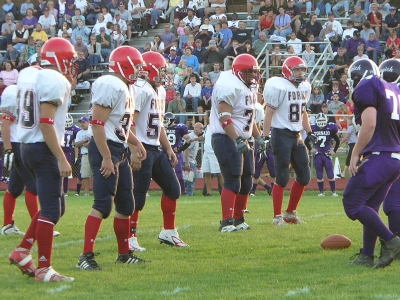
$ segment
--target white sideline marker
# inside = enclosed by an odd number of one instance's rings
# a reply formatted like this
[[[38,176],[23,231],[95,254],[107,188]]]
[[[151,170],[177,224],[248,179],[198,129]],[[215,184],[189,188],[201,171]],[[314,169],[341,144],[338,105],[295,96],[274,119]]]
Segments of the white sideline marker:
[[[57,288],[51,289],[46,290],[46,293],[51,294],[59,293],[63,291],[71,288],[73,286],[69,285],[61,285],[61,286]]]
[[[338,157],[335,158],[334,169],[334,177],[335,179],[342,178],[337,175],[341,174],[341,169],[339,159]]]
[[[189,290],[189,287],[186,287],[182,288],[178,287],[176,288],[172,291],[164,291],[160,293],[164,295],[167,296],[174,295],[184,291]]]
[[[293,291],[290,291],[285,295],[286,297],[295,296],[299,294],[306,294],[310,293],[310,289],[307,287],[303,287],[305,288],[299,288]]]

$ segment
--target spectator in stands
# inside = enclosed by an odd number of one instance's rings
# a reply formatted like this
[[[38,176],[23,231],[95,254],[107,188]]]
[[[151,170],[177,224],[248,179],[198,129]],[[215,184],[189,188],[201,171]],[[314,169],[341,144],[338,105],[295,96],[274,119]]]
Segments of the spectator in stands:
[[[36,26],[37,22],[38,22],[36,17],[33,14],[33,9],[28,9],[27,12],[26,16],[22,19],[22,22],[24,29],[29,30],[29,34],[31,34]]]
[[[116,11],[117,12],[119,9],[118,4],[118,0],[112,0],[108,2],[107,7],[112,17],[113,19]]]
[[[357,47],[362,45],[364,48],[366,44],[365,40],[360,37],[360,33],[358,31],[354,31],[353,36],[353,37],[348,40],[345,45],[344,50],[349,59],[353,59],[358,53]]]
[[[255,58],[257,57],[255,53],[255,49],[253,47],[252,49],[252,44],[250,40],[246,40],[244,44],[241,48],[241,53],[246,53],[251,55],[255,57]]]
[[[36,43],[36,52],[32,55],[29,57],[27,61],[28,65],[35,65],[39,64],[38,60],[39,62],[38,56],[40,59],[41,55],[41,51],[42,45],[41,43]]]
[[[225,53],[222,48],[218,47],[215,41],[214,40],[210,40],[209,45],[206,50],[203,54],[203,58],[205,59],[206,66],[205,64],[204,70],[209,73],[213,68],[214,67],[214,63],[218,63],[222,62],[225,57]]]
[[[205,110],[210,110],[211,108],[211,97],[213,92],[213,88],[211,80],[208,77],[205,81],[204,79],[205,86],[202,89],[201,95],[202,99],[199,103]]]
[[[2,7],[6,13],[7,14],[11,13],[14,20],[15,19],[18,17],[18,9],[16,5],[11,1],[13,0],[6,0],[6,2]]]
[[[399,59],[400,59],[400,49],[396,49],[396,53],[394,57],[392,58]]]
[[[221,24],[222,27],[220,31],[222,35],[222,40],[221,47],[226,51],[229,47],[230,46],[232,41],[233,35],[232,31],[228,28],[228,24],[227,21],[222,21]]]
[[[317,114],[321,112],[322,110],[321,106],[325,103],[325,98],[319,86],[314,86],[314,87],[310,96],[310,99],[307,105],[312,114]]]
[[[313,2],[310,0],[295,0],[294,5],[298,7],[300,11],[304,8],[306,9],[306,15],[310,15],[311,13]]]
[[[243,46],[243,45],[246,40],[250,40],[252,39],[251,34],[251,32],[247,29],[246,28],[245,22],[241,21],[239,23],[239,29],[234,32],[232,38],[232,40],[237,40],[239,47]],[[273,23],[272,21],[271,25],[271,27]],[[230,30],[229,27],[228,30]]]
[[[83,42],[83,38],[81,36],[77,36],[76,38],[76,42],[74,46],[75,51],[78,53],[78,52],[82,52],[84,53],[84,57],[87,58],[88,56],[88,50],[86,46],[86,43]]]
[[[360,59],[369,59],[368,54],[367,56],[364,52],[364,46],[358,46],[357,49],[357,54],[353,59],[353,61],[356,61]]]
[[[397,37],[397,35],[396,31],[392,31],[389,38],[386,43],[387,50],[385,52],[386,57],[388,58],[392,58],[395,56],[397,48],[398,49],[399,49],[400,43],[400,38]]]
[[[348,117],[346,117],[352,113],[348,110],[348,108],[346,104],[341,104],[336,112],[335,120],[339,130],[347,130],[348,126],[348,122],[347,121]]]
[[[214,26],[210,24],[210,19],[207,17],[206,16],[203,20],[203,24],[201,25],[205,25],[208,26],[208,31],[214,33],[215,31]]]
[[[190,32],[190,28],[187,26],[185,26],[184,29],[184,34],[182,35],[180,35],[179,40],[179,48],[182,49],[184,44],[188,41]]]
[[[366,42],[369,38],[369,35],[372,33],[376,34],[374,33],[376,32],[372,29],[371,28],[370,23],[369,21],[365,21],[363,25],[363,29],[360,33],[361,38],[365,40]]]
[[[354,102],[351,97],[348,97],[347,101],[346,102],[346,106],[348,107],[348,111],[352,114],[354,113]]]
[[[330,65],[327,72],[324,76],[323,79],[322,90],[324,94],[324,95],[328,95],[332,90],[332,87],[334,83],[338,83],[340,80],[340,76],[338,72],[336,71],[336,67],[333,63],[332,65]]]
[[[355,28],[354,27],[354,22],[352,20],[348,20],[347,23],[347,27],[343,32],[342,40],[341,45],[341,47],[345,47],[344,46],[348,39],[350,39],[353,35],[354,31],[358,30]]]
[[[91,70],[89,60],[85,57],[85,53],[82,51],[77,51],[78,58],[75,62],[78,66],[77,77],[77,81],[79,82],[86,81],[90,79],[90,72]]]
[[[55,5],[53,1],[51,0],[47,2],[47,6],[49,9],[50,16],[51,15],[53,15],[57,24],[58,21],[58,11],[55,7]]]
[[[321,106],[322,113],[323,113],[328,116],[328,123],[335,123],[335,117],[332,115],[334,114],[330,109],[329,111],[328,105],[327,103],[323,103]]]
[[[381,30],[382,30],[383,18],[382,14],[378,11],[378,4],[376,3],[372,3],[370,7],[371,7],[371,11],[367,16],[367,21],[369,21],[371,25],[372,29],[374,29],[376,34],[376,37],[379,41]],[[378,0],[374,0],[376,1]]]
[[[110,12],[108,7],[106,6],[102,6],[101,9],[101,13],[103,14],[104,20],[105,23],[112,22],[113,16]],[[97,20],[96,24],[100,22],[98,18],[98,22]]]
[[[289,15],[291,19],[291,26],[293,30],[297,33],[301,25],[301,11],[298,7],[294,5],[294,1],[293,0],[289,0],[287,1],[287,5],[285,8],[285,14]]]
[[[348,67],[350,65],[348,56],[345,53],[344,48],[340,47],[340,49],[339,47],[337,53],[335,56],[333,61],[335,68],[335,69],[339,74],[343,73],[344,69]]]
[[[93,0],[88,6],[86,18],[87,22],[91,25],[95,25],[96,23],[97,18],[97,14],[101,12],[101,7],[103,0]]]
[[[390,10],[390,14],[386,15],[383,25],[382,31],[383,37],[383,39],[387,39],[389,36],[389,32],[393,30],[396,30],[398,36],[400,36],[400,16],[397,12],[397,8],[391,5]]]
[[[269,42],[268,41],[264,32],[260,32],[259,37],[260,38],[253,42],[252,47],[254,49],[256,57],[260,56],[258,57],[261,59],[266,55],[261,53],[264,49],[265,45]],[[268,47],[267,45],[267,50],[270,50],[271,48],[270,44]]]
[[[12,43],[12,38],[13,34],[16,29],[16,27],[15,23],[12,22],[12,16],[10,15],[6,15],[5,20],[6,21],[2,24],[1,31],[0,46],[0,50],[6,50],[8,44]]]
[[[175,13],[178,6],[181,2],[180,0],[170,0],[169,3],[168,8],[165,12],[164,15],[165,19],[169,19],[170,20],[169,23],[172,24],[174,23]],[[130,0],[131,3],[132,0]],[[136,1],[138,0],[134,0]],[[129,3],[127,4],[129,5]],[[127,7],[129,8],[129,6]]]
[[[204,113],[204,109],[200,104],[197,108],[197,112],[196,110],[195,114],[192,119],[191,124],[193,124],[200,123],[204,125],[205,121],[205,119],[203,115]]]
[[[204,24],[200,26],[200,30],[194,38],[196,40],[200,40],[201,42],[201,46],[203,47],[207,47],[212,37],[212,32],[210,31],[208,31],[208,26]]]
[[[30,0],[25,0],[25,2],[21,4],[20,9],[20,13],[21,17],[25,17],[27,14],[27,9],[34,9],[34,4],[30,2],[32,1]]]
[[[42,30],[47,33],[48,36],[51,37],[55,37],[56,34],[55,31],[56,22],[54,16],[49,14],[51,13],[50,12],[48,7],[47,6],[44,10],[44,15],[40,16],[39,20],[38,21],[42,26]]]
[[[252,13],[255,13],[259,11],[260,7],[263,2],[262,0],[247,0],[247,6],[246,4],[247,14],[247,20],[251,20],[252,18]]]
[[[168,63],[169,68],[173,68],[174,71],[177,65],[178,66],[181,59],[181,57],[177,55],[176,47],[174,46],[173,45],[170,49],[170,53],[168,54],[164,54],[164,56],[166,60]]]
[[[372,11],[373,9],[374,4],[376,4],[377,9],[380,10],[386,10],[386,15],[390,14],[390,8],[391,6],[389,2],[391,2],[388,0],[373,0],[373,3],[371,4],[370,5],[369,11]]]
[[[180,92],[181,90],[181,94],[184,94],[185,89],[186,85],[190,84],[190,78],[193,74],[196,78],[196,83],[198,83],[202,86],[203,83],[201,79],[199,74],[198,73],[194,71],[193,67],[189,66],[187,68],[187,74],[183,80],[182,82]]]
[[[348,78],[347,74],[343,73],[341,76],[339,83],[339,90],[343,95],[347,100],[350,92],[350,88],[348,82],[347,83]]]
[[[4,80],[3,81],[6,86],[13,85],[17,83],[18,76],[18,72],[14,67],[14,65],[10,62],[12,61],[7,61],[5,62],[4,63],[4,71],[3,69],[0,73],[0,77]],[[13,49],[11,44],[11,47],[9,48]]]
[[[215,62],[213,65],[213,71],[209,72],[208,73],[209,78],[211,81],[213,85],[214,85],[220,76],[221,74],[220,68],[220,64],[219,62]]]
[[[188,74],[187,67],[187,63],[185,59],[181,59],[178,65],[175,69],[175,80],[174,78],[175,89],[178,90],[185,87],[182,87],[182,84],[184,79],[187,75]]]
[[[291,39],[287,42],[287,46],[292,46],[294,49],[294,53],[298,55],[302,52],[302,47],[301,40],[296,37],[296,33],[294,32],[292,32],[290,38]]]
[[[314,35],[312,33],[307,36],[307,37],[309,44],[310,42],[311,48],[315,53],[320,53],[320,48],[319,50],[320,45],[318,44],[314,44],[314,42],[316,42]],[[317,38],[319,39],[318,36]]]
[[[186,113],[186,104],[185,100],[181,99],[181,94],[179,91],[175,91],[175,97],[168,105],[167,112],[170,112],[177,116],[178,123],[186,124],[186,116],[177,115],[177,114]]]
[[[187,62],[187,66],[190,67],[192,67],[195,72],[198,73],[199,73],[199,63],[197,58],[194,54],[193,56],[193,47],[191,46],[187,46],[185,49],[185,53],[182,57],[183,60],[184,58]]]
[[[166,94],[165,97],[165,113],[167,109],[169,104],[175,97],[175,92],[173,80],[174,75],[172,71],[171,73],[168,68],[165,79],[165,83],[164,85]]]
[[[332,6],[331,1],[323,0],[318,0],[318,2],[316,5],[315,13],[317,16],[322,15],[329,15],[330,12],[331,14]]]
[[[162,53],[163,53],[164,49],[164,44],[161,40],[161,39],[160,35],[155,35],[153,41],[150,42],[151,46],[151,51]]]
[[[97,68],[98,63],[102,62],[103,60],[101,53],[101,44],[96,41],[96,37],[97,36],[93,35],[91,36],[90,37],[90,41],[88,45],[87,46],[89,57],[88,57],[91,71],[92,70],[96,70]]]
[[[151,45],[150,43],[146,43],[144,47],[140,48],[139,50],[142,54],[146,52],[150,51]]]
[[[215,14],[211,15],[209,18],[210,24],[215,26],[217,24],[223,21],[227,21],[227,17],[223,12],[221,7],[216,7],[215,10]]]
[[[78,20],[77,25],[78,26],[74,29],[72,31],[71,39],[73,44],[77,43],[76,42],[76,38],[79,36],[83,37],[82,38],[82,42],[85,44],[88,44],[89,42],[89,38],[91,30],[85,25],[84,24],[82,20]],[[92,32],[95,33],[95,31]]]
[[[125,38],[129,39],[131,38],[132,30],[131,32],[132,24],[132,17],[131,13],[127,10],[126,11],[125,5],[123,2],[119,2],[118,6],[119,8],[120,18],[125,22],[126,26]],[[120,24],[121,28],[122,30],[122,24]],[[114,16],[115,18],[115,15]]]
[[[305,25],[308,33],[309,30],[316,38],[315,41],[318,42],[319,40],[319,35],[322,29],[322,25],[317,19],[317,14],[313,13],[310,15],[310,19]]]
[[[193,8],[194,3],[192,2],[194,1],[184,0],[180,2],[179,2],[175,9],[175,16],[182,20],[187,16],[188,10],[189,8]],[[165,18],[167,18],[166,14],[165,16],[164,14]]]
[[[190,9],[189,8],[187,16],[181,21],[184,21],[186,25],[190,27],[190,33],[194,35],[196,35],[199,31],[199,30],[201,23],[201,19],[196,17],[195,13],[193,9]]]
[[[366,15],[367,14],[369,13],[370,1],[368,0],[359,0],[356,2],[356,6],[359,6],[361,11],[362,9]]]
[[[35,8],[34,10],[35,16],[38,19],[44,12],[44,8],[47,7],[47,2],[43,0],[37,0],[38,4]],[[66,1],[64,0],[60,0],[61,3]],[[59,12],[58,6],[57,9]]]
[[[16,24],[16,29],[13,34],[12,39],[13,46],[16,51],[20,53],[27,43],[27,39],[29,35],[29,31],[23,28],[22,22],[21,21],[17,21]]]
[[[104,61],[108,63],[109,59],[109,55],[110,55],[112,50],[111,45],[112,45],[111,36],[105,33],[107,32],[103,26],[101,29],[100,27],[100,34],[96,36],[96,40],[101,46],[101,54],[104,59]]]
[[[284,59],[285,59],[292,56],[298,56],[295,52],[295,50],[293,46],[291,45],[287,45],[287,51],[283,53],[283,55]]]
[[[138,33],[138,37],[142,36],[147,37],[148,35],[148,23],[144,15],[143,14],[146,9],[146,7],[142,0],[130,0],[128,3],[128,10],[131,14],[133,30],[132,33]],[[139,24],[140,24],[142,28],[140,32]]]
[[[360,30],[361,32],[363,23],[366,21],[366,14],[368,14],[368,12],[364,10],[362,13],[361,6],[357,4],[354,8],[354,14],[351,15],[351,19],[354,23],[354,26],[359,32]],[[368,6],[369,8],[369,3]]]
[[[78,15],[78,17],[82,16],[86,13],[88,9],[88,5],[86,0],[76,0],[74,1],[75,9],[75,14],[77,9],[78,10],[79,8],[80,15]]]
[[[79,122],[82,129],[77,133],[75,141],[75,147],[80,149],[81,159],[81,164],[80,173],[82,180],[84,186],[85,192],[84,196],[89,196],[89,183],[91,176],[92,178],[92,173],[88,157],[88,146],[91,141],[92,137],[92,131],[90,127],[90,122],[89,118],[84,116],[79,119]],[[75,196],[79,196],[78,192]]]
[[[203,74],[204,68],[204,59],[203,55],[206,49],[206,48],[202,46],[202,41],[199,39],[197,39],[195,43],[196,45],[196,46],[193,51],[193,55],[197,57],[199,64],[199,74]]]
[[[338,18],[340,17],[339,10],[343,8],[344,8],[345,14],[344,18],[348,18],[349,16],[349,9],[350,5],[349,0],[338,0],[336,4],[333,6],[332,10],[336,18]]]
[[[273,34],[279,36],[286,37],[291,34],[292,30],[291,25],[291,19],[289,15],[285,13],[285,9],[282,5],[278,10],[280,14],[276,16],[274,24],[275,30]],[[259,35],[261,36],[261,32]],[[255,48],[254,46],[253,44],[253,48]]]
[[[341,105],[344,105],[343,102],[339,101],[339,93],[337,92],[332,95],[332,102],[331,100],[328,104],[328,108],[330,112],[331,111],[334,114],[336,114],[339,109]],[[336,119],[335,122],[336,124]]]
[[[218,47],[222,47],[223,36],[221,32],[221,24],[219,23],[215,25],[215,31],[212,36],[212,38],[216,43]]]
[[[339,21],[335,20],[335,17],[333,13],[331,13],[333,12],[329,13],[328,18],[329,20],[323,25],[323,29],[328,27],[329,24],[333,25],[332,26],[332,30],[336,32],[339,36],[342,36],[343,32],[343,29],[341,24]]]
[[[74,10],[75,14],[76,15],[72,16],[71,21],[71,26],[73,30],[77,25],[79,23],[77,23],[79,19],[83,21],[84,24],[85,22],[85,18],[82,14],[81,10],[78,8],[77,8]]]
[[[97,16],[97,22],[94,26],[92,30],[92,33],[96,35],[100,34],[100,28],[106,28],[107,22],[105,21],[103,13],[99,13]]]
[[[126,40],[124,39],[128,37],[130,38],[131,34],[130,36],[131,31],[129,29],[129,35],[128,32],[128,28],[130,28],[130,25],[128,26],[125,20],[122,19],[120,11],[116,11],[114,15],[113,24],[118,25],[119,25],[119,29],[121,32],[123,39]],[[115,27],[114,30],[115,31],[116,31]],[[121,46],[123,44],[122,42]]]
[[[164,24],[164,31],[161,35],[160,37],[162,42],[164,43],[165,49],[169,51],[169,49],[173,44],[176,40],[176,36],[171,32],[171,26],[169,23],[165,23],[167,24]]]
[[[62,37],[63,33],[65,33],[70,36],[72,36],[72,29],[70,28],[70,24],[66,21],[64,21],[61,28],[58,31],[57,35],[58,37]]]
[[[154,4],[153,5],[151,12],[151,17],[150,24],[152,27],[152,29],[155,29],[157,27],[158,23],[158,19],[164,12],[167,9],[168,5],[168,0],[156,0]]]
[[[326,100],[328,104],[331,101],[333,101],[333,96],[334,94],[338,94],[339,96],[339,101],[345,104],[347,100],[343,93],[339,91],[339,82],[335,82],[332,86],[332,91],[326,96]]]
[[[115,24],[114,26],[114,30],[112,34],[113,47],[114,49],[119,47],[122,46],[125,42],[125,38],[123,32],[122,32],[119,24]],[[117,15],[117,12],[116,13]]]
[[[239,45],[238,41],[233,39],[232,46],[228,48],[227,53],[227,55],[224,59],[224,71],[226,71],[230,69],[233,61],[236,56],[240,54],[241,54],[241,49],[242,49]]]
[[[238,14],[235,12],[234,12],[231,17],[233,18],[230,20],[228,20],[228,27],[233,33],[239,29],[239,23],[241,22],[238,18]]]
[[[275,17],[274,12],[272,8],[271,7],[267,13],[260,16],[257,29],[256,29],[254,34],[253,41],[257,40],[259,37],[259,32],[263,32],[267,35],[267,39],[270,35],[272,35],[275,29]]]
[[[13,46],[13,44],[8,44],[7,47],[7,49],[4,55],[3,59],[4,63],[9,62],[11,62],[14,68],[15,67],[16,67],[18,63],[19,59],[20,52],[16,51]]]
[[[335,51],[336,51],[339,46],[340,46],[339,37],[336,31],[333,30],[333,25],[334,24],[330,23],[320,32],[319,40],[324,42],[319,45],[319,49],[322,53],[326,47],[326,42],[329,41],[334,52]]]
[[[302,51],[306,50],[305,49],[305,44],[303,43],[307,43],[308,41],[308,35],[313,33],[310,32],[312,31],[307,30],[307,29],[304,23],[300,26],[300,30],[299,30],[296,35],[297,39],[299,39],[303,44],[301,45],[302,47]]]
[[[370,59],[372,59],[378,66],[379,64],[379,59],[381,55],[381,47],[379,42],[375,37],[375,33],[371,33],[368,40],[366,42],[366,52],[369,58]]]
[[[36,48],[35,41],[32,36],[29,36],[27,40],[28,41],[28,45],[27,43],[22,50],[19,59],[18,66],[21,70],[24,67],[28,66],[28,60],[32,55],[36,53]]]
[[[32,35],[36,42],[44,43],[45,42],[48,40],[48,36],[45,31],[42,30],[42,26],[39,22],[38,24],[37,22],[36,29],[32,34]]]
[[[305,49],[302,53],[302,58],[306,64],[309,69],[307,70],[311,70],[315,65],[315,52],[311,49],[311,45],[308,43],[305,44]]]
[[[271,75],[277,75],[281,73],[281,69],[283,57],[281,51],[280,53],[280,49],[279,45],[274,45],[274,50],[271,54],[271,60],[270,65],[274,67],[272,68],[271,69]]]

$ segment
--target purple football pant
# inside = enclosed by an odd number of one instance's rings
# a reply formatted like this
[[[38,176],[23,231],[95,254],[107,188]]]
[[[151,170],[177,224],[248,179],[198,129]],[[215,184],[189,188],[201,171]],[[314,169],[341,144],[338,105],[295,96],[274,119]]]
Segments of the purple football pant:
[[[400,191],[400,179],[399,177],[392,185],[384,201],[383,205],[383,209],[385,213],[388,217],[389,225],[389,229],[394,233],[398,235],[400,234],[400,203],[399,199]]]
[[[333,179],[334,177],[333,163],[331,159],[326,155],[323,153],[318,153],[314,158],[314,164],[316,171],[316,175],[317,179],[323,179],[323,169],[325,168],[327,175],[328,179]]]

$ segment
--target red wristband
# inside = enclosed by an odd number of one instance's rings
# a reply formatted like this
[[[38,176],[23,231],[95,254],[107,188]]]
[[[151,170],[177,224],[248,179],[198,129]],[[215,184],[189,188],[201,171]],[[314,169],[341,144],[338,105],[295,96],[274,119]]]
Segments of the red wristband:
[[[132,122],[131,126],[136,126],[136,122]]]
[[[224,130],[226,126],[227,127],[229,124],[233,123],[232,119],[228,119],[223,122],[222,123],[222,127]]]
[[[12,117],[8,115],[5,115],[1,118],[4,120],[8,120],[12,122],[14,122],[15,118]]]
[[[41,118],[40,121],[40,123],[44,123],[51,124],[53,125],[54,123],[54,119],[48,118]]]
[[[105,124],[106,123],[100,120],[92,120],[91,124],[104,126]]]

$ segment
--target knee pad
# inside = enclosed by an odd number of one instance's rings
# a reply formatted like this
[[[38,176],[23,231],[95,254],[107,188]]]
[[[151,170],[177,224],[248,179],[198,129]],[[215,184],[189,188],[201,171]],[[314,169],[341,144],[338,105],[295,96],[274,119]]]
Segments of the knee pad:
[[[276,172],[277,174],[275,182],[280,186],[285,188],[289,181],[289,169],[288,167],[286,168],[280,168],[279,172]]]
[[[236,176],[230,175],[232,176],[228,176],[224,177],[224,188],[228,189],[237,194],[240,190],[240,176]]]
[[[241,180],[241,185],[240,189],[239,194],[244,194],[242,195],[249,194],[252,187],[252,178],[253,177],[249,176],[242,175]]]
[[[109,216],[111,212],[112,208],[112,203],[113,203],[111,194],[101,199],[96,199],[94,200],[94,204],[92,207],[97,210],[103,214],[103,219],[107,219]]]
[[[301,172],[298,173],[301,173],[297,175],[296,180],[298,183],[304,186],[305,186],[310,182],[311,176],[309,168],[303,168]]]
[[[140,211],[143,209],[146,201],[146,193],[135,193],[134,191],[134,201],[135,205],[134,209]]]

